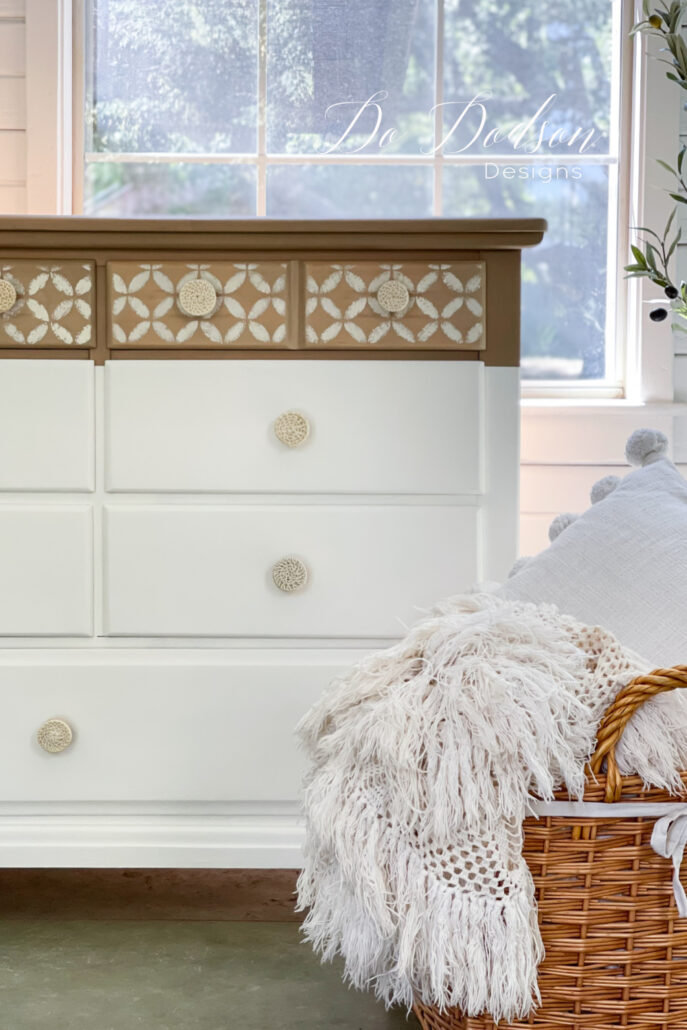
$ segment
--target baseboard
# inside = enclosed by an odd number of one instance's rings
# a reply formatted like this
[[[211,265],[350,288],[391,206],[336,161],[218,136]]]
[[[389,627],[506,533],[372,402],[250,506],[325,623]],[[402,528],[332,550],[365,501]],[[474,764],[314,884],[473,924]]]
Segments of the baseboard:
[[[289,869],[258,870],[254,869],[35,869],[0,869],[0,919],[96,920],[255,921],[286,922],[298,921],[303,917],[294,911],[297,871]]]

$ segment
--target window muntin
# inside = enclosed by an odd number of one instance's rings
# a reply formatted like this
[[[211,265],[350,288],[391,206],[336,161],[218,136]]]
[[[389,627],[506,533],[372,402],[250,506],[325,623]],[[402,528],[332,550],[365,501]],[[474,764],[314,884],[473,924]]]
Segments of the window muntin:
[[[305,217],[545,216],[550,228],[541,246],[523,255],[523,376],[536,382],[617,384],[620,378],[614,343],[620,96],[621,0],[460,0],[231,0],[96,0],[87,6],[83,208],[87,214]],[[513,126],[531,124],[519,137]]]

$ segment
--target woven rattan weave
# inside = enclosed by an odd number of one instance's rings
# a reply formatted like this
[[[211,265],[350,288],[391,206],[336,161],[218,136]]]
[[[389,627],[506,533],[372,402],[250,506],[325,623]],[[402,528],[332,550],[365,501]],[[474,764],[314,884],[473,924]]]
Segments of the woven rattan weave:
[[[547,954],[538,971],[542,1005],[525,1020],[498,1024],[498,1030],[530,1026],[542,1030],[614,1030],[687,1030],[687,920],[679,918],[673,894],[671,862],[657,855],[650,844],[655,818],[586,818],[558,816],[526,820],[524,853],[535,882],[540,927]],[[615,747],[629,718],[643,702],[661,692],[687,686],[687,665],[637,678],[617,696],[601,723],[585,796],[585,801],[662,802],[680,800],[658,789],[644,790],[638,777],[620,777],[615,760]],[[453,1009],[443,1013],[418,1003],[414,1010],[424,1030],[495,1030],[490,1017],[468,1018]],[[687,792],[686,771],[681,776]]]

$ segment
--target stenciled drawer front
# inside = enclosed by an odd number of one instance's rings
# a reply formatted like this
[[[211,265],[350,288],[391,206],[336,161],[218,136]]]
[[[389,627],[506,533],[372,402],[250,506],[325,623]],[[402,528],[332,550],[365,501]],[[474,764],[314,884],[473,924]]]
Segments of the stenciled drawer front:
[[[480,362],[312,361],[117,361],[106,365],[106,484],[110,491],[212,491],[300,493],[478,493],[480,489],[481,423],[484,368]]]
[[[288,345],[288,266],[285,262],[218,262],[206,263],[165,262],[157,263],[113,262],[108,264],[109,345],[113,348],[120,347],[154,348],[176,346],[181,348],[268,347]]]
[[[486,347],[485,307],[485,263],[478,261],[445,263],[431,262],[374,263],[362,261],[348,264],[313,262],[306,264],[305,345],[313,348],[452,349],[481,350]]]
[[[0,348],[63,347],[86,348],[93,346],[94,326],[94,266],[92,262],[74,261],[28,261],[5,259],[0,254]]]
[[[89,507],[60,505],[30,506],[0,506],[0,635],[89,635],[92,631],[92,514]]]
[[[263,657],[255,654],[234,658],[208,654],[193,657],[150,653],[142,658],[85,659],[77,662],[50,651],[40,660],[5,659],[0,665],[0,697],[4,714],[4,743],[0,757],[1,796],[3,801],[63,800],[68,801],[274,801],[298,799],[304,764],[292,729],[332,679],[356,659],[357,652],[307,653],[273,651]]]
[[[35,360],[2,360],[0,355],[0,491],[92,490],[94,485],[94,367],[91,361]]]
[[[207,506],[117,506],[105,509],[105,632],[111,635],[156,636],[329,637],[333,638],[398,637],[418,615],[417,606],[430,607],[440,598],[468,588],[478,577],[478,508],[438,506]]]

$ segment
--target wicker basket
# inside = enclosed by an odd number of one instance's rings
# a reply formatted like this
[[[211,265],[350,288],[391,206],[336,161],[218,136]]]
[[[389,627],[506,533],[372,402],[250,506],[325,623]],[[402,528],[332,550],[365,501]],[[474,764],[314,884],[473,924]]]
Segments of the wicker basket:
[[[612,1030],[625,1026],[638,1030],[687,1030],[687,920],[679,917],[673,893],[673,863],[655,853],[650,843],[656,817],[641,817],[582,818],[578,815],[531,818],[525,822],[524,854],[535,882],[540,927],[546,951],[538,978],[543,1004],[525,1020],[498,1024],[499,1030],[531,1026],[543,1030]],[[643,702],[661,692],[687,686],[687,665],[637,678],[619,694],[602,721],[584,802],[673,802],[682,800],[655,789],[644,791],[640,779],[620,777],[615,759],[615,747],[629,718]],[[424,1030],[492,1030],[496,1026],[490,1017],[468,1018],[455,1009],[442,1012],[419,1003],[413,1008]],[[687,791],[687,771],[681,777]],[[681,875],[683,885],[687,880],[685,868]]]

